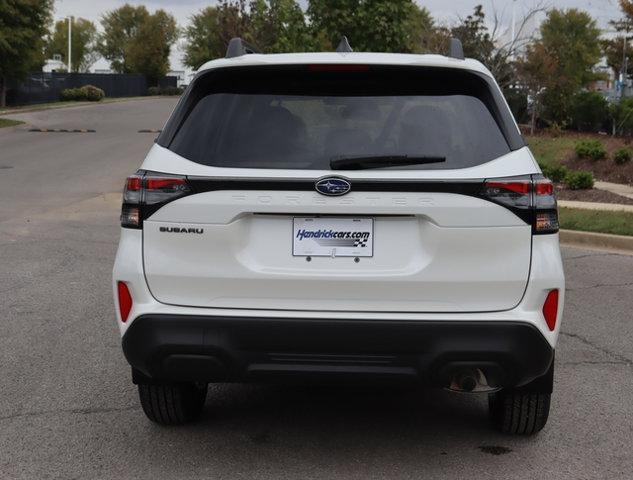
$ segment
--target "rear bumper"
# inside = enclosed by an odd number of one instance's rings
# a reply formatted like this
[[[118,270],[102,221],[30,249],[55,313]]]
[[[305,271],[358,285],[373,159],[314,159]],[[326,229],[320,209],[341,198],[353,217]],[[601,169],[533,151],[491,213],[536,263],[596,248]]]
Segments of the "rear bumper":
[[[186,381],[209,382],[246,381],[325,381],[414,382],[438,386],[448,386],[450,373],[456,367],[482,368],[491,383],[500,387],[520,386],[546,374],[553,360],[554,351],[540,331],[531,323],[510,321],[423,321],[287,318],[265,318],[148,314],[136,318],[123,337],[123,352],[134,370],[136,381]]]

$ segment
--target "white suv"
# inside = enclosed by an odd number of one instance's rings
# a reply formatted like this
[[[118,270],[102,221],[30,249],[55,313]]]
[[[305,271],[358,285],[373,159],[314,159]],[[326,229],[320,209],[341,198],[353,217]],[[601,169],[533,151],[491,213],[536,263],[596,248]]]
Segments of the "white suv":
[[[121,219],[121,237],[113,273],[115,300],[123,348],[146,415],[156,423],[173,424],[190,420],[202,411],[209,382],[269,381],[335,382],[409,382],[489,395],[492,422],[503,432],[528,435],[541,430],[547,419],[553,382],[554,352],[562,316],[564,277],[559,248],[557,209],[552,183],[543,177],[489,71],[477,61],[462,58],[459,42],[453,41],[450,56],[352,53],[344,41],[336,53],[260,55],[239,39],[232,40],[226,58],[205,63],[181,99],[140,169],[126,181]]]

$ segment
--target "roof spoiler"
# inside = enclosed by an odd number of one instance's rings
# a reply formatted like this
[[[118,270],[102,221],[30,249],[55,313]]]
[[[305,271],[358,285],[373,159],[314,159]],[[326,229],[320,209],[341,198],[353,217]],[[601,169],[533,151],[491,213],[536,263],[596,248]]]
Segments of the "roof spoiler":
[[[257,48],[250,44],[246,42],[240,37],[235,37],[230,40],[228,44],[226,53],[225,58],[234,58],[242,56],[248,54],[255,54],[260,53]]]
[[[451,38],[450,40],[449,57],[454,59],[463,60],[465,59],[463,50],[463,46],[461,40],[457,38]]]

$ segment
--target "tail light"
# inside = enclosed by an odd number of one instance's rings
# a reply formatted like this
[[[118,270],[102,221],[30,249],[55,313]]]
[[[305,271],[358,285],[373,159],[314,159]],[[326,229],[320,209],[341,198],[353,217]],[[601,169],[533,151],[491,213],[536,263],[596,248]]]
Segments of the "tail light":
[[[176,199],[191,194],[191,188],[184,176],[164,175],[145,172],[140,172],[127,178],[123,196],[123,202],[121,216],[121,227],[141,229],[144,220],[165,204]]]
[[[558,289],[550,291],[547,296],[543,306],[542,312],[547,324],[550,331],[554,330],[556,326],[557,313],[558,307],[559,293]]]
[[[549,179],[543,178],[536,178],[533,184],[534,188],[533,193],[535,217],[533,224],[533,232],[536,234],[545,234],[558,232],[559,228],[557,205],[553,184]]]
[[[550,180],[540,177],[526,177],[524,178],[493,179],[485,180],[483,194],[487,199],[507,207],[521,218],[532,225],[533,234],[545,234],[556,233],[559,229],[557,207],[553,184]]]

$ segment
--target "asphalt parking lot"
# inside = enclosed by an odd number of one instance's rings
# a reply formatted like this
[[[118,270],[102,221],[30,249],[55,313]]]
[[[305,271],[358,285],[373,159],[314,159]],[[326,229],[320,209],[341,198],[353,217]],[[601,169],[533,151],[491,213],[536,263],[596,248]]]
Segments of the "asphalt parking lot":
[[[488,426],[486,398],[436,391],[307,388],[248,385],[223,385],[211,387],[203,420],[193,425],[175,428],[156,427],[144,417],[121,350],[111,295],[110,275],[117,243],[120,191],[126,176],[137,168],[155,136],[137,130],[160,128],[176,102],[172,99],[134,101],[12,115],[31,125],[0,129],[0,478],[128,478],[363,479],[378,478],[631,479],[633,466],[633,256],[564,248],[567,289],[565,319],[559,344],[552,411],[547,428],[534,438],[515,438],[497,434]],[[95,133],[29,133],[30,126],[41,128],[94,129]]]

